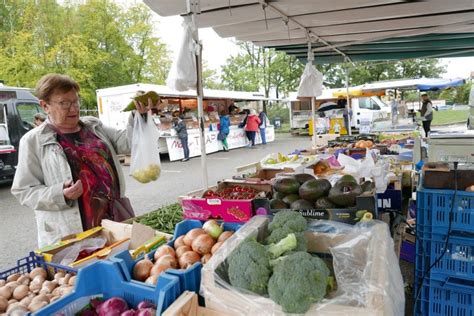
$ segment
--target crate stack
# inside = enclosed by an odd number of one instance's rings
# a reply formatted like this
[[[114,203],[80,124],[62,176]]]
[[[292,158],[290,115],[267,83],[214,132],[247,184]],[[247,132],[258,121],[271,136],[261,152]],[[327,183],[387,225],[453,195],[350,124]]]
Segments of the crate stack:
[[[456,196],[454,190],[439,190],[420,188],[417,193],[417,230],[415,276],[415,315],[474,315],[474,193],[462,191],[457,191]]]

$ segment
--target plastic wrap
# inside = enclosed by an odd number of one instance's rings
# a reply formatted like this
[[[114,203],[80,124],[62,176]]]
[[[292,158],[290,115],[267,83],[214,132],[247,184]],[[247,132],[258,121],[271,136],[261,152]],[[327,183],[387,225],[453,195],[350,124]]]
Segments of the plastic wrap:
[[[352,316],[385,315],[403,315],[405,304],[403,281],[397,258],[394,251],[394,245],[387,225],[379,221],[360,223],[353,226],[341,223],[329,221],[310,221],[308,231],[305,235],[308,239],[308,251],[319,254],[327,263],[337,283],[337,288],[326,296],[321,302],[312,305],[306,315],[348,315]],[[209,308],[235,315],[284,315],[279,305],[273,302],[270,298],[234,288],[229,283],[227,279],[227,266],[226,259],[232,252],[246,237],[252,236],[260,240],[265,237],[269,217],[255,216],[226,242],[225,247],[220,248],[202,269],[201,293],[205,298],[206,304]]]
[[[67,266],[76,261],[82,251],[87,251],[85,252],[91,253],[106,246],[107,242],[106,238],[102,236],[92,238],[88,238],[75,243],[68,247],[67,247],[59,252],[54,256],[53,262],[65,266]]]

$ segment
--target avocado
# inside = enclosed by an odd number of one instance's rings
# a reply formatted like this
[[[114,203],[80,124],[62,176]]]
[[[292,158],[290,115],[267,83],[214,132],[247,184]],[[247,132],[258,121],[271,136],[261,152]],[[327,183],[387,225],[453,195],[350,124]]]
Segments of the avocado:
[[[330,191],[328,197],[331,202],[338,206],[346,207],[350,207],[355,206],[356,202],[356,197],[362,194],[362,189],[360,185],[349,182],[342,182],[338,181]]]
[[[326,197],[321,197],[316,201],[315,206],[318,209],[328,209],[335,208],[335,205]]]
[[[304,184],[300,186],[299,191],[300,198],[310,201],[314,202],[321,197],[327,196],[331,188],[331,184],[328,180],[324,179],[316,179],[310,180],[305,182]]]
[[[313,203],[303,199],[301,199],[292,203],[290,206],[291,209],[300,210],[307,210],[312,209],[314,208]]]
[[[273,186],[275,191],[286,194],[297,194],[300,186],[299,182],[293,177],[284,177],[282,178],[278,178],[275,182]]]
[[[300,199],[300,196],[296,194],[291,194],[286,196],[281,200],[288,205],[290,205],[294,202]]]
[[[288,207],[288,205],[281,200],[277,199],[273,199],[271,200],[270,201],[270,208],[273,209],[287,209]]]
[[[297,181],[301,184],[305,183],[307,181],[316,179],[313,175],[305,173],[301,173],[299,174],[295,174],[294,177]]]
[[[358,184],[358,182],[353,176],[349,175],[344,175],[344,176],[340,178],[337,182],[351,182],[357,184]]]
[[[363,192],[368,192],[373,191],[371,190],[375,187],[374,186],[373,182],[369,181],[366,181],[362,183],[361,186]]]
[[[273,194],[273,198],[276,199],[283,200],[283,198],[288,194],[286,194],[279,192],[275,191]]]

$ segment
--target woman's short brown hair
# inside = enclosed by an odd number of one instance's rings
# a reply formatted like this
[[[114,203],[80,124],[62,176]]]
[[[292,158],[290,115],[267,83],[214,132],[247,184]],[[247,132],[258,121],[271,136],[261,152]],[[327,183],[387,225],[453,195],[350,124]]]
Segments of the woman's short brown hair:
[[[45,75],[38,81],[35,89],[37,98],[41,100],[45,100],[48,101],[53,93],[58,90],[64,93],[74,90],[79,93],[80,89],[79,84],[67,75],[55,74],[54,73]]]

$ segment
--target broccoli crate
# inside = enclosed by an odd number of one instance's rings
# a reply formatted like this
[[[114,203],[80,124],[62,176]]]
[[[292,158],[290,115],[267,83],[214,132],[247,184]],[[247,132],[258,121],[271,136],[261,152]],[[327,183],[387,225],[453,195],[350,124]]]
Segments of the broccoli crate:
[[[255,215],[254,202],[255,199],[227,199],[215,197],[211,198],[206,198],[202,197],[205,191],[200,190],[191,193],[187,196],[181,198],[181,203],[183,210],[183,215],[185,219],[206,220],[210,218],[221,219],[227,222],[245,222]],[[271,184],[246,183],[245,181],[227,180],[218,183],[217,187],[211,189],[223,190],[224,189],[237,186],[252,188],[260,192],[267,194],[272,190]]]
[[[357,260],[349,260],[339,259],[339,263],[347,266],[338,267],[350,274],[350,278],[355,285],[346,290],[353,291],[358,298],[359,303],[353,303],[349,300],[341,300],[340,291],[330,293],[322,303],[313,304],[305,315],[347,315],[356,316],[379,315],[394,315],[399,307],[392,295],[395,286],[403,294],[403,287],[400,274],[400,282],[391,281],[391,269],[388,258],[396,259],[393,249],[393,243],[386,224],[379,222],[374,222],[369,235],[362,238],[353,232],[350,237],[343,233],[307,231],[305,234],[308,240],[308,252],[322,254],[329,254],[330,250],[343,244],[345,248],[351,249],[351,258],[357,257]],[[268,297],[238,290],[229,284],[227,272],[227,259],[237,246],[247,238],[255,238],[261,241],[267,234],[267,229],[270,219],[265,216],[255,216],[240,229],[233,237],[227,241],[226,246],[221,248],[218,256],[214,256],[202,270],[201,283],[201,291],[206,301],[206,307],[216,311],[232,315],[285,315],[280,306]]]

